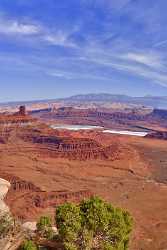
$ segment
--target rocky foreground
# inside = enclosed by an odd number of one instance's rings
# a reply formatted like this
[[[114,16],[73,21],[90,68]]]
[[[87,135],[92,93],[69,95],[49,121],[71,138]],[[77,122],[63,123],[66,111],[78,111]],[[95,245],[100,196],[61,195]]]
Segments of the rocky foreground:
[[[5,213],[9,212],[9,208],[8,207],[5,203],[4,201],[5,197],[8,192],[8,191],[10,188],[10,183],[7,181],[1,178],[0,179],[0,215]]]

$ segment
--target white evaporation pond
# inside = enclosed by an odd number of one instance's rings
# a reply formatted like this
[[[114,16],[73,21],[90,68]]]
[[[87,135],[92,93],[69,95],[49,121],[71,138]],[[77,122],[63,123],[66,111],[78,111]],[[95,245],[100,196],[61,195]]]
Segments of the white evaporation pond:
[[[56,129],[61,129],[65,130],[63,129],[70,130],[76,130],[74,131],[81,130],[86,130],[99,129],[103,129],[102,127],[98,126],[84,125],[51,125],[51,128]]]
[[[103,133],[110,133],[114,134],[127,135],[136,136],[143,137],[147,135],[149,133],[145,132],[140,132],[128,131],[124,131],[110,130],[103,130]]]
[[[76,131],[81,130],[90,130],[99,129],[102,131],[100,132],[107,133],[116,134],[125,135],[138,136],[143,137],[147,135],[149,133],[145,132],[128,131],[124,130],[126,131],[112,130],[110,129],[104,130],[104,128],[99,126],[83,125],[51,125],[51,128],[55,129],[70,130]]]

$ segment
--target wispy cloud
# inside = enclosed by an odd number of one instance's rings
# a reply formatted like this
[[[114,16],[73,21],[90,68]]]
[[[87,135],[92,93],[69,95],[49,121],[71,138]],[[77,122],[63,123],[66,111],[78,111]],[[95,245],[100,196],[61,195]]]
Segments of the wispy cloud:
[[[166,66],[165,68],[164,63],[162,56],[160,54],[156,53],[144,52],[146,53],[138,52],[129,52],[120,56],[120,58],[141,64],[145,65],[146,66],[151,68],[155,68],[157,70],[166,70]]]
[[[48,71],[50,72],[45,72],[50,76],[60,78],[61,78],[69,80],[75,79],[75,80],[79,79],[96,80],[102,80],[109,81],[111,80],[111,76],[107,76],[103,75],[105,76],[100,75],[97,73],[98,74],[92,73],[92,74],[88,72],[89,73],[85,73],[79,72],[81,73],[76,72],[64,71]]]
[[[58,31],[56,34],[56,32],[52,34],[47,34],[42,36],[44,37],[42,37],[44,41],[46,41],[48,44],[61,46],[70,47],[74,47],[77,45],[75,44],[69,40],[69,36],[68,33],[62,31]]]
[[[33,35],[34,37],[34,41],[39,40],[43,41],[47,44],[50,45],[70,47],[74,47],[76,46],[69,38],[71,34],[72,31],[68,32],[60,29],[58,31],[56,28],[51,30],[46,26],[40,23],[34,22],[32,20],[28,22],[22,22],[17,20],[5,18],[1,15],[0,16],[0,34],[11,36],[17,36],[19,35],[25,38],[25,39],[29,36],[31,36],[31,44],[33,41]]]
[[[86,55],[84,60],[103,66],[107,69],[113,69],[117,71],[124,72],[128,74],[133,76],[142,78],[146,80],[146,81],[150,81],[150,80],[154,83],[167,87],[167,68],[162,55],[158,53],[147,51],[141,53],[140,51],[138,52],[134,51],[130,52],[120,52],[108,51],[98,50],[98,48],[89,51],[87,51],[87,55]]]
[[[58,78],[62,78],[65,79],[70,80],[74,78],[74,76],[71,76],[73,75],[68,72],[66,72],[60,71],[62,72],[58,71],[60,72],[56,71],[51,71],[53,72],[46,72],[47,75]]]
[[[145,79],[146,80],[151,80],[153,82],[163,86],[167,87],[167,75],[164,73],[163,73],[146,68],[142,67],[138,65],[131,65],[127,63],[127,64],[116,63],[112,63],[109,65],[117,70],[126,72],[135,76],[141,77]]]
[[[33,49],[33,53],[38,50],[38,54],[39,58],[34,59],[25,57],[25,68],[28,67],[32,69],[38,69],[50,76],[68,80],[77,79],[111,80],[114,72],[119,80],[119,75],[134,76],[138,79],[148,82],[152,82],[167,87],[167,65],[165,57],[158,48],[167,45],[167,40],[157,39],[157,34],[155,34],[155,39],[151,37],[154,31],[154,26],[158,31],[159,17],[154,21],[154,17],[157,10],[156,8],[144,8],[142,13],[139,1],[125,0],[83,0],[77,2],[82,2],[85,6],[79,6],[78,10],[81,17],[76,15],[74,24],[72,19],[68,18],[69,25],[59,22],[48,23],[49,17],[46,23],[42,19],[34,21],[30,18],[27,19],[19,17],[18,20],[8,18],[0,15],[0,33],[7,35],[15,35],[31,42]],[[152,46],[153,42],[161,40],[161,41]],[[66,47],[66,49],[60,49],[59,46]],[[91,19],[90,28],[88,24]],[[142,43],[138,42],[139,37]],[[148,45],[144,42],[148,40]],[[150,35],[150,44],[148,37]],[[64,7],[64,11],[68,10]],[[16,42],[20,42],[18,38]],[[94,12],[98,9],[97,13]],[[74,7],[74,1],[72,6]]]
[[[40,28],[38,26],[31,24],[26,23],[22,23],[16,20],[5,20],[1,18],[0,19],[0,33],[3,34],[10,35],[17,34],[28,35],[32,35],[36,34],[40,32]]]
[[[167,45],[167,40],[162,40],[164,41],[161,41],[153,45],[155,46],[152,47],[160,47],[166,45]]]

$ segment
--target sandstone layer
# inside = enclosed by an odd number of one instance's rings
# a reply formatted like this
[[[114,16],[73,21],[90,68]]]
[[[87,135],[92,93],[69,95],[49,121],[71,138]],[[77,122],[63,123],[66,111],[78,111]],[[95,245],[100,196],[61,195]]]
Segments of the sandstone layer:
[[[105,134],[98,131],[62,131],[54,130],[43,124],[35,123],[25,126],[13,126],[8,130],[1,133],[2,138],[6,139],[0,143],[0,178],[7,180],[11,183],[11,187],[6,197],[6,202],[9,206],[13,215],[24,221],[36,221],[39,216],[46,214],[54,215],[55,207],[65,201],[72,201],[77,202],[93,194],[98,195],[116,205],[129,210],[133,216],[135,221],[131,245],[131,250],[141,249],[148,250],[160,250],[165,249],[167,242],[166,232],[167,228],[167,217],[166,213],[167,207],[167,170],[166,166],[167,162],[167,141],[163,140],[148,138],[131,137],[121,135]]]

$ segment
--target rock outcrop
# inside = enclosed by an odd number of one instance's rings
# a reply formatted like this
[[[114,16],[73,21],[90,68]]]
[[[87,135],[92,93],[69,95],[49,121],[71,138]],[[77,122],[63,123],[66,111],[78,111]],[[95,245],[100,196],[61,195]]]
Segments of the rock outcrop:
[[[57,206],[66,202],[78,202],[85,198],[92,196],[92,193],[88,190],[80,190],[82,191],[72,192],[67,192],[69,191],[63,192],[58,192],[54,191],[50,192],[41,191],[35,192],[26,193],[25,195],[19,197],[15,200],[15,204],[17,202],[19,202],[24,199],[30,208],[40,208],[45,209],[49,207],[53,207],[54,208]]]
[[[43,191],[38,187],[31,183],[21,179],[11,174],[9,174],[0,171],[0,187],[5,184],[6,184],[5,189],[0,190],[3,191],[2,195],[5,200],[6,204],[10,207],[12,214],[16,217],[23,220],[35,218],[41,214],[45,209],[54,208],[59,205],[65,202],[79,202],[85,198],[92,196],[92,193],[88,190],[82,190],[74,192],[66,191],[59,192],[55,191],[49,192]],[[1,193],[0,195],[0,207],[7,208],[7,207],[1,198]],[[5,178],[6,182],[1,178]],[[5,198],[4,193],[6,196]]]
[[[131,110],[126,112],[126,110],[122,111],[113,111],[115,110],[107,111],[100,111],[97,109],[77,109],[70,107],[62,107],[62,108],[46,111],[39,113],[37,116],[43,120],[53,120],[59,123],[74,124],[91,125],[95,125],[109,127],[117,127],[122,126],[125,128],[126,126],[130,128],[135,127],[142,129],[146,126],[150,127],[150,124],[155,124],[160,126],[167,127],[167,111],[159,109],[150,110],[150,112],[139,112],[136,110]]]
[[[7,181],[1,178],[0,179],[0,216],[7,212],[9,212],[9,209],[7,205],[5,204],[4,199],[10,187],[10,183]]]
[[[80,160],[101,159],[106,159],[110,160],[115,159],[115,152],[113,147],[105,147],[95,141],[95,140],[87,138],[76,138],[68,137],[70,138],[61,137],[50,135],[34,135],[28,134],[23,136],[24,141],[30,142],[36,145],[41,153],[44,155],[49,155],[54,157],[67,158],[71,160]]]
[[[158,139],[167,140],[167,131],[157,131],[150,133],[146,136],[144,137],[149,138]]]
[[[26,107],[24,106],[20,106],[19,109],[18,115],[22,116],[26,116]]]
[[[64,107],[57,109],[52,112],[51,111],[47,112],[40,116],[43,118],[58,119],[59,119],[76,118],[81,118],[81,120],[84,116],[86,118],[111,119],[115,119],[140,120],[138,119],[143,120],[145,117],[145,115],[143,115],[133,112],[125,113],[127,112],[105,112],[99,111],[96,109],[77,109],[70,107]]]
[[[19,125],[24,124],[31,123],[37,120],[26,114],[26,107],[24,106],[20,106],[19,109],[19,111],[15,113],[11,114],[0,114],[0,125],[6,125],[6,126],[8,125],[21,124]]]
[[[167,110],[158,109],[154,109],[152,113],[149,113],[151,114],[147,116],[150,118],[153,118],[159,120],[166,120],[167,118]]]
[[[10,183],[10,188],[9,193],[15,191],[41,191],[40,188],[37,187],[32,183],[25,180],[23,180],[20,178],[14,175],[10,174],[0,171],[0,177],[6,180]]]

